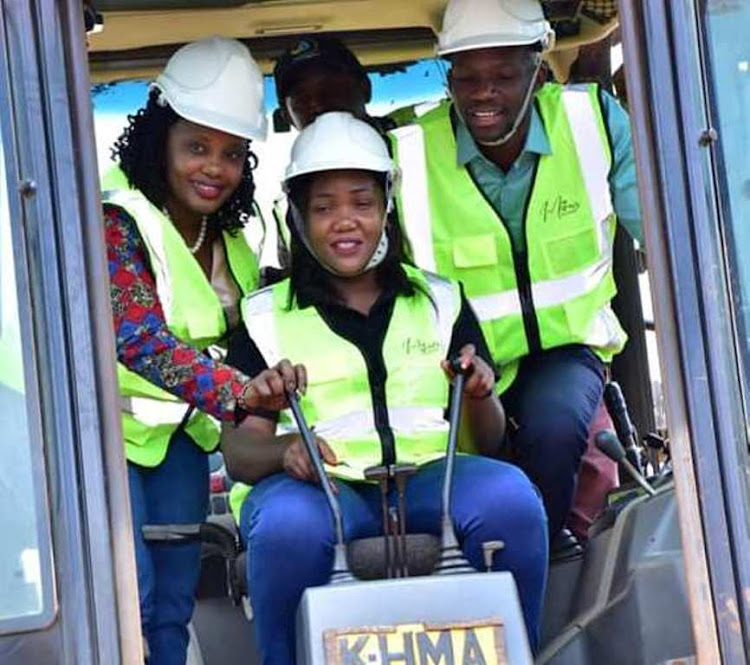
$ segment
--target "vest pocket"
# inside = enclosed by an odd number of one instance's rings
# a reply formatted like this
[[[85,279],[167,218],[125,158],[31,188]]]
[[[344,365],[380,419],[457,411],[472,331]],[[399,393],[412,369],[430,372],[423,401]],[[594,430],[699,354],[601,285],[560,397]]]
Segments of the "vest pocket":
[[[453,239],[451,248],[453,265],[457,268],[470,268],[491,266],[497,264],[498,260],[496,242],[496,238],[494,234],[489,233],[485,234],[459,237]]]
[[[543,244],[543,250],[547,274],[544,279],[552,279],[574,273],[599,260],[600,256],[598,235],[594,229],[589,228],[545,240]]]

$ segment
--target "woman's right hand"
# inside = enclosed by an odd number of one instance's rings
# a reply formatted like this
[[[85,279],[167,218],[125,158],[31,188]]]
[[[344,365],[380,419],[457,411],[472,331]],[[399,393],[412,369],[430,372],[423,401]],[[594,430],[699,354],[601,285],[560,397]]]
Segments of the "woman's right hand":
[[[271,411],[280,411],[288,407],[286,393],[296,390],[304,395],[307,385],[306,369],[303,364],[293,365],[285,358],[271,368],[266,369],[251,379],[245,386],[238,400],[240,407],[246,409],[263,409]]]
[[[319,481],[314,467],[301,436],[296,436],[287,446],[283,455],[283,466],[285,471],[294,478],[304,481],[316,483]],[[315,437],[318,449],[324,462],[332,466],[337,465],[337,459],[335,454],[328,444],[321,438]]]

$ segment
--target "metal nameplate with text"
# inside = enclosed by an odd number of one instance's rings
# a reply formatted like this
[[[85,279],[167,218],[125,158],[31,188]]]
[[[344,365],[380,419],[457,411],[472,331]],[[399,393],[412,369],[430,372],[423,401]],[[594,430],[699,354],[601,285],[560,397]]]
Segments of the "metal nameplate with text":
[[[425,663],[445,665],[508,665],[503,624],[497,617],[484,620],[443,624],[419,623],[402,624],[391,626],[373,626],[326,630],[324,634],[326,665],[388,665],[395,663],[406,665],[420,665]]]

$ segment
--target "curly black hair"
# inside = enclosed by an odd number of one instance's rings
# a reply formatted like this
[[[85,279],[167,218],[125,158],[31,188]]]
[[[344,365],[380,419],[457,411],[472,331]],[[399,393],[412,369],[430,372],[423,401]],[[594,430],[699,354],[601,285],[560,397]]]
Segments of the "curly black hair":
[[[158,103],[159,91],[154,89],[150,93],[147,103],[134,114],[128,115],[128,124],[111,149],[112,158],[117,161],[128,180],[130,186],[141,191],[156,207],[162,208],[168,196],[168,186],[166,174],[166,147],[169,128],[181,118],[170,106]],[[243,168],[242,178],[238,187],[220,209],[209,216],[209,223],[215,228],[234,234],[243,227],[256,208],[254,200],[255,188],[253,171],[257,166],[257,157],[250,149],[248,140],[248,156]]]
[[[304,243],[293,220],[291,208],[286,220],[290,230],[291,269],[289,273],[290,279],[290,296],[288,307],[292,307],[295,297],[298,305],[302,307],[312,304],[327,304],[342,302],[331,281],[331,274],[323,268]],[[382,289],[391,289],[402,295],[410,296],[414,295],[418,286],[410,280],[403,267],[404,263],[413,264],[409,258],[408,245],[394,210],[388,216],[386,228],[389,243],[386,257],[376,268],[376,281]],[[291,181],[288,195],[290,204],[296,206],[299,211],[307,211],[310,187],[314,175],[298,177]],[[380,195],[385,196],[385,179],[379,179]]]

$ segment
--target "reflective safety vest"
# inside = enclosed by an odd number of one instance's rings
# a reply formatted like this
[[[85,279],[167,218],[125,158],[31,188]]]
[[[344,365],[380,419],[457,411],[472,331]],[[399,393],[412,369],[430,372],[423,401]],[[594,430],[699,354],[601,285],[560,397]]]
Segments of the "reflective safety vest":
[[[521,357],[540,350],[576,343],[589,345],[606,363],[625,346],[626,336],[609,304],[616,292],[612,269],[612,255],[616,221],[608,181],[612,158],[596,85],[566,86],[547,84],[536,94],[536,101],[550,144],[552,153],[540,156],[526,208],[525,225],[526,249],[515,254],[508,232],[498,214],[474,182],[467,168],[457,161],[455,136],[448,101],[419,118],[415,124],[394,130],[391,135],[396,158],[403,172],[398,207],[417,265],[461,282],[479,319],[494,359],[503,374],[498,387],[501,392],[514,381]]]
[[[445,456],[448,425],[444,417],[449,385],[440,364],[447,355],[454,325],[460,310],[460,294],[457,284],[408,266],[403,266],[416,289],[415,296],[397,296],[382,350],[387,376],[385,387],[386,414],[373,409],[373,396],[363,355],[355,345],[333,332],[314,307],[289,307],[289,280],[284,281],[255,293],[242,301],[243,319],[253,340],[270,367],[284,358],[306,365],[308,380],[307,393],[299,400],[306,420],[336,453],[339,464],[329,470],[332,475],[349,480],[363,480],[365,468],[383,463],[410,463],[420,465]],[[236,518],[249,489],[247,485],[234,484],[230,498],[231,506]],[[280,414],[277,434],[296,432],[297,428],[288,410]]]
[[[227,334],[227,324],[221,302],[202,269],[171,221],[138,190],[123,188],[103,191],[103,202],[121,207],[134,219],[148,253],[158,295],[170,331],[184,342],[204,351]],[[170,438],[180,424],[199,447],[206,451],[215,450],[219,440],[219,426],[215,420],[118,363],[118,376],[122,403],[123,429],[127,459],[142,466],[152,467],[161,463],[165,456]],[[258,262],[241,232],[233,236],[225,231],[222,235],[229,268],[243,295],[252,292],[258,286]],[[118,169],[104,177],[104,185],[123,182],[122,172]]]

